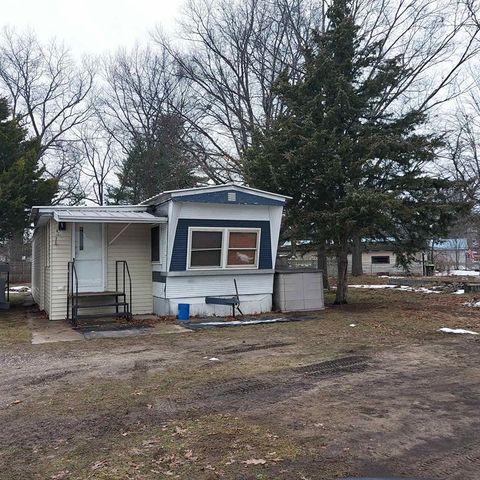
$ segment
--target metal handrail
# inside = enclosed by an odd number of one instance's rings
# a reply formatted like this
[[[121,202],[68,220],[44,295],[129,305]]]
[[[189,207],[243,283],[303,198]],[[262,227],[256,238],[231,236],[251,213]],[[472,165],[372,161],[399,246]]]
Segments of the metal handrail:
[[[131,275],[129,269],[128,262],[125,260],[116,260],[115,271],[116,274],[115,277],[116,292],[118,292],[118,285],[119,281],[118,274],[118,266],[121,262],[122,266],[122,293],[126,295],[126,279],[128,275],[128,286],[129,290],[128,303],[130,311],[129,313],[131,314],[132,304],[132,286]]]
[[[10,302],[10,272],[9,263],[7,262],[6,264],[8,265],[6,285],[7,292],[6,301],[9,302]]]
[[[125,260],[124,265],[125,267],[128,275],[129,283],[129,302],[130,312],[128,313],[131,313],[132,309],[132,286],[131,277],[128,265],[128,264]]]
[[[78,276],[75,265],[75,259],[74,259],[68,263],[67,291],[67,320],[71,319],[70,318],[70,298],[72,298],[71,304],[72,310],[72,322],[75,323],[74,313],[79,304],[78,301],[79,300],[78,293]]]

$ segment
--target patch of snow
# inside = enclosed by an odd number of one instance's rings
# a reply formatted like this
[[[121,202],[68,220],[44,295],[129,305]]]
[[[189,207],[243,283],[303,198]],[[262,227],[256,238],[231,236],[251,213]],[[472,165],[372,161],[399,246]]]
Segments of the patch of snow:
[[[480,272],[479,271],[471,270],[462,270],[458,269],[460,270],[450,270],[450,272],[442,272],[435,275],[439,276],[480,276]]]
[[[353,323],[348,326],[352,327],[355,327],[357,325]]]
[[[286,320],[281,317],[279,318],[269,319],[249,320],[241,321],[237,320],[233,321],[222,321],[202,322],[198,325],[207,326],[230,325],[247,325],[254,324],[269,323],[273,323]]]
[[[416,288],[408,286],[402,285],[378,284],[373,284],[369,285],[349,285],[350,288],[371,289],[395,289],[401,291],[421,293],[441,293],[441,291],[427,288],[423,287],[416,287]]]
[[[387,278],[396,279],[407,278],[403,276],[387,275],[377,275],[377,278]]]
[[[26,286],[14,286],[9,288],[9,291],[15,293],[21,293],[26,292],[30,293],[31,291],[30,287]]]
[[[220,359],[215,357],[212,357],[208,359],[211,361],[220,361]]]
[[[466,302],[462,305],[469,307],[479,308],[480,306],[480,300],[476,300],[474,299],[468,302]]]
[[[439,329],[440,332],[458,334],[464,334],[479,335],[479,333],[473,331],[462,329],[455,329],[444,327]]]
[[[465,293],[465,290],[464,289],[460,289],[454,292],[452,293],[454,294],[458,294],[456,295],[463,294]]]
[[[373,289],[381,289],[398,288],[398,286],[397,285],[383,284],[352,284],[354,285],[349,285],[349,288]]]

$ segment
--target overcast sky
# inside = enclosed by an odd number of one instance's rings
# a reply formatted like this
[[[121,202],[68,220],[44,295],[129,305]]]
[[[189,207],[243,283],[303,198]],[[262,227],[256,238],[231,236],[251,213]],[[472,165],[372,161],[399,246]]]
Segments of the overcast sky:
[[[6,0],[1,3],[0,26],[8,25],[19,30],[30,28],[36,31],[41,40],[47,40],[54,37],[64,41],[76,55],[87,54],[96,54],[122,47],[132,46],[135,42],[147,39],[149,33],[156,25],[160,25],[168,32],[174,29],[176,19],[180,13],[183,0],[79,0],[75,1],[61,0],[24,0],[20,1]]]

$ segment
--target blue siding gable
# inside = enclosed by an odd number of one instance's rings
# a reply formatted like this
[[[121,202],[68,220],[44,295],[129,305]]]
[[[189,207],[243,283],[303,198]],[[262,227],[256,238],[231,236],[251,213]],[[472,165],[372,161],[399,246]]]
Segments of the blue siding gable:
[[[229,220],[181,219],[178,222],[173,247],[172,256],[170,264],[170,271],[186,271],[187,265],[188,231],[188,227],[207,227],[230,228],[261,228],[260,243],[259,262],[258,269],[272,269],[271,234],[269,221]]]
[[[205,193],[198,193],[172,197],[173,202],[183,202],[206,203],[229,204],[256,205],[279,206],[284,206],[284,201],[269,198],[232,189],[228,190]],[[228,199],[228,193],[235,194],[235,201],[229,201]]]

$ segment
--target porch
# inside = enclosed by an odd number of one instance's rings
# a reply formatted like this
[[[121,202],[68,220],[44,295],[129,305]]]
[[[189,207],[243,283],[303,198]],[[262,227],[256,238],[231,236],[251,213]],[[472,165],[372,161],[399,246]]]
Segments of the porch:
[[[36,263],[33,267],[34,282],[39,288],[33,292],[35,300],[48,314],[50,320],[69,319],[75,326],[81,319],[122,316],[126,318],[140,314],[151,314],[153,310],[151,248],[151,228],[168,221],[165,217],[158,217],[146,212],[146,207],[116,207],[47,207],[51,215],[45,216],[45,212],[38,212],[42,221],[38,220],[34,243]]]

